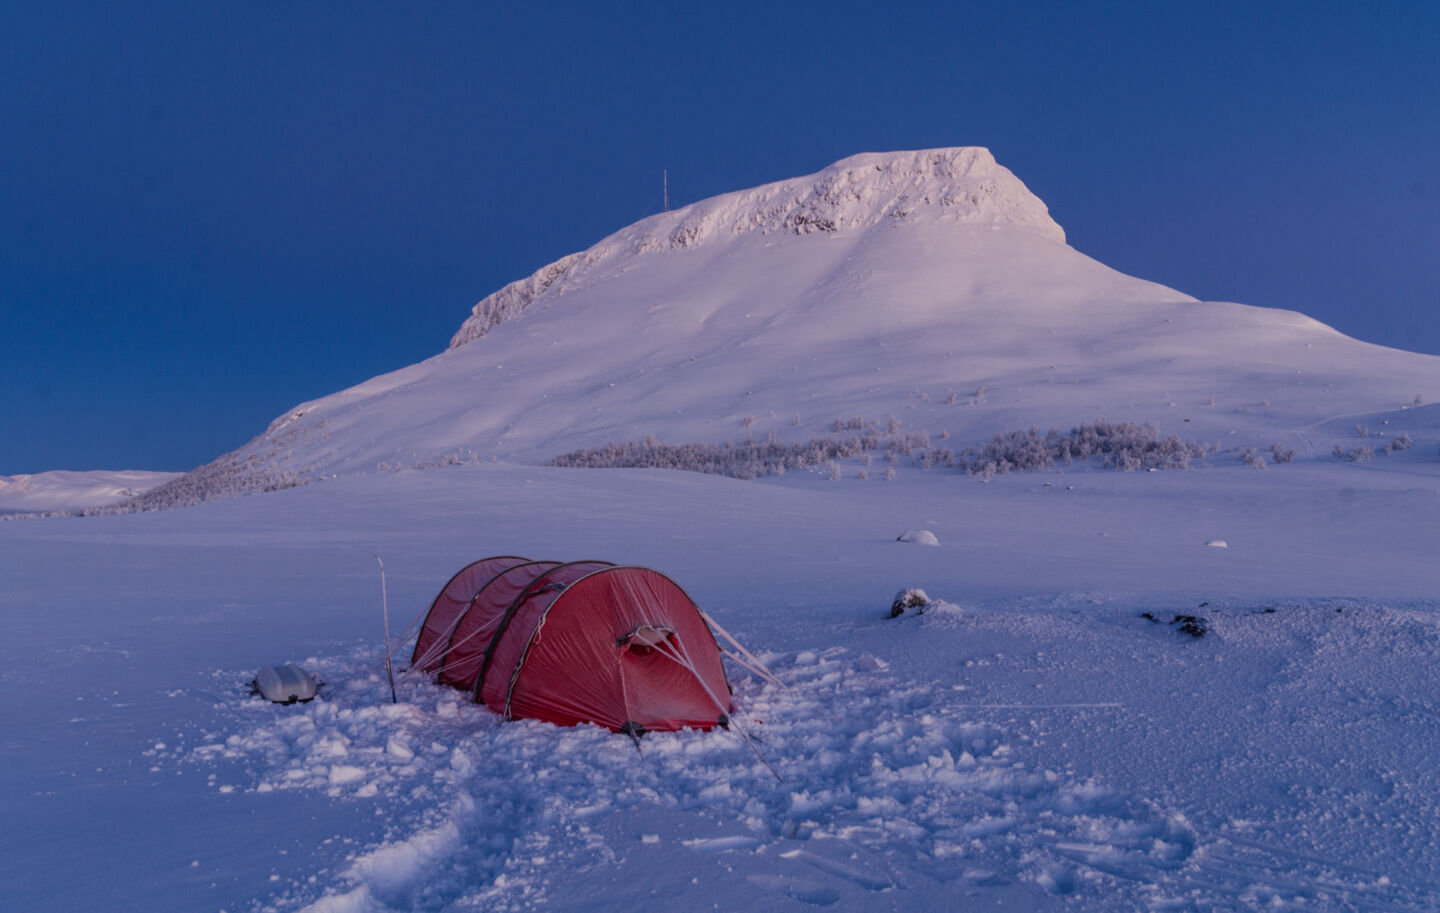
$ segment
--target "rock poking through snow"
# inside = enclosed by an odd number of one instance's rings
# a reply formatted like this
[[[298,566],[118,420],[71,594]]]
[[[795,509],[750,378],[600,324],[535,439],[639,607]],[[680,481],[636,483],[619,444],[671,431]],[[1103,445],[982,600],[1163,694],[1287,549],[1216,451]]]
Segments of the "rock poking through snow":
[[[915,609],[923,613],[924,609],[931,601],[924,590],[916,588],[907,588],[899,591],[892,602],[890,613],[891,618],[904,614],[908,609]]]

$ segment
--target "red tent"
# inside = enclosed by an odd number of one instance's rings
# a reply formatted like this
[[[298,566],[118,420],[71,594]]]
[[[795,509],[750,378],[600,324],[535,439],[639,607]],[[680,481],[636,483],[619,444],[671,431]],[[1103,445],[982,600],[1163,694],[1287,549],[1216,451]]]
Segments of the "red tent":
[[[693,601],[678,584],[653,569],[595,561],[563,563],[501,555],[472,563],[455,575],[435,599],[418,638],[411,666],[436,675],[440,682],[470,691],[475,699],[509,718],[533,718],[564,725],[587,722],[634,734],[653,730],[670,731],[686,727],[707,729],[727,723],[731,694],[716,641]]]

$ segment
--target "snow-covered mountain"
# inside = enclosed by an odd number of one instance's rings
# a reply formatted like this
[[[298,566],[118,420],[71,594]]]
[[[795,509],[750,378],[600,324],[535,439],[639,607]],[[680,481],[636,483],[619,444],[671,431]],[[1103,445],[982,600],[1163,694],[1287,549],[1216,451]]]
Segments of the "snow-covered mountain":
[[[1097,419],[1150,421],[1186,437],[1263,447],[1279,440],[1306,453],[1330,447],[1310,432],[1331,417],[1386,412],[1440,397],[1440,359],[1357,342],[1299,313],[1194,299],[1168,288],[1119,273],[1072,249],[1040,200],[982,148],[851,156],[813,175],[720,196],[646,219],[481,300],[443,354],[290,410],[247,446],[177,484],[191,495],[286,485],[327,475],[490,459],[545,462],[566,451],[652,437],[668,443],[739,441],[749,436],[802,440],[854,418],[947,437],[964,446],[1010,428],[1066,426]]]
[[[34,474],[0,475],[0,512],[24,512],[100,506],[131,498],[180,477],[180,473],[123,470],[115,471],[52,471]]]

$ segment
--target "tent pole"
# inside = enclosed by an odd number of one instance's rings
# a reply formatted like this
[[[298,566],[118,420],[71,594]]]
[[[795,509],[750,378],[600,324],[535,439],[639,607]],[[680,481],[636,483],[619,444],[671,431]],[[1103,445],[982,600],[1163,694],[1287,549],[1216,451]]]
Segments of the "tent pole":
[[[379,566],[382,588],[382,616],[384,625],[386,650],[385,657],[385,664],[388,681],[392,696],[392,703],[398,703],[392,663],[390,632],[388,620],[388,598],[383,561],[377,553],[371,552]]]

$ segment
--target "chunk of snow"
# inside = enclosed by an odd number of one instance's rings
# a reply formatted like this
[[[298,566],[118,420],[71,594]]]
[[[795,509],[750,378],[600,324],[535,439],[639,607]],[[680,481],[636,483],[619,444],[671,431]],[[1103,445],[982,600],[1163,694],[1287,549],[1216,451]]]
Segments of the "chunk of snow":
[[[1215,548],[1228,548],[1228,545],[1226,541],[1222,539],[1211,539],[1204,542],[1205,546]]]
[[[351,765],[334,765],[330,767],[328,778],[331,785],[343,785],[365,778],[365,769]]]

